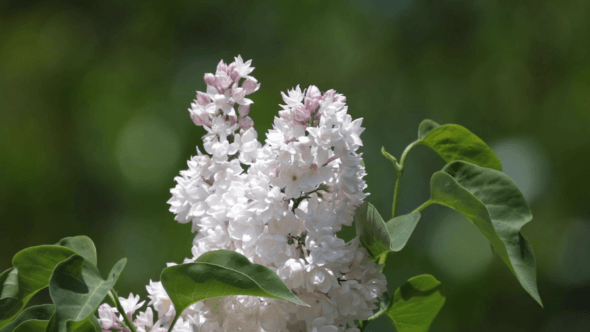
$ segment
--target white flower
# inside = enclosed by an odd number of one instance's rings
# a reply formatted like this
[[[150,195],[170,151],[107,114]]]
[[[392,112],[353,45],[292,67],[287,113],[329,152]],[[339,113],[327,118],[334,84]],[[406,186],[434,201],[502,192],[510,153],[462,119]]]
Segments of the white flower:
[[[118,313],[117,309],[111,307],[107,304],[102,304],[98,309],[98,313],[99,317],[98,320],[102,328],[106,330],[113,328],[118,329],[121,327],[121,320],[117,317],[116,313]]]
[[[140,312],[137,316],[135,322],[134,320],[134,325],[139,329],[137,330],[145,331],[149,331],[152,329],[153,325],[153,313],[152,308],[148,307],[145,312]]]
[[[120,297],[119,298],[121,305],[127,314],[129,316],[133,316],[136,310],[142,307],[145,303],[145,301],[139,302],[140,298],[140,296],[139,295],[135,296],[134,297],[132,293],[130,293],[128,298],[127,299]]]
[[[256,253],[265,264],[275,264],[278,266],[283,265],[285,261],[289,259],[293,253],[293,250],[289,244],[286,236],[277,234],[273,235],[268,233],[264,233],[259,236],[256,249]]]
[[[274,219],[269,222],[269,232],[273,234],[278,234],[286,236],[292,235],[294,236],[298,235],[302,230],[302,224],[300,220],[290,211],[286,211],[284,215],[281,219]]]
[[[306,270],[308,275],[307,286],[307,291],[312,292],[318,290],[323,293],[327,293],[334,287],[338,286],[338,281],[332,270],[327,267],[323,266],[313,265],[309,265]]]
[[[281,168],[276,183],[279,187],[285,189],[285,195],[287,199],[292,198],[298,198],[303,190],[301,186],[301,179],[305,172],[304,169],[300,168],[297,163],[293,165],[287,165]]]
[[[290,289],[297,289],[305,286],[306,282],[305,277],[306,279],[305,263],[303,259],[294,259],[292,258],[287,260],[283,266],[279,267],[277,273],[285,283]]]
[[[313,263],[320,265],[324,265],[333,262],[335,262],[339,259],[345,255],[344,248],[346,244],[343,240],[334,235],[328,234],[326,235],[322,235],[317,239],[311,239],[309,242],[308,247],[311,252],[310,256]]]
[[[282,92],[281,93],[283,100],[287,105],[285,106],[281,106],[284,108],[296,106],[301,104],[302,101],[304,96],[299,85],[297,87],[291,90],[288,90],[287,94],[286,94]]]
[[[260,319],[261,327],[268,331],[282,331],[286,329],[287,325],[287,314],[281,306],[272,304],[270,305],[262,306],[260,309]]]
[[[256,68],[250,66],[253,60],[249,60],[244,63],[240,55],[238,55],[235,59],[235,68],[239,76],[245,78]]]
[[[327,325],[327,323],[326,318],[321,317],[316,319],[315,319],[312,324],[312,328],[311,328],[310,332],[338,332],[338,328],[336,326],[332,325]]]
[[[175,314],[174,306],[173,305],[161,282],[154,282],[150,280],[150,284],[146,286],[147,291],[149,295],[148,296],[151,301],[147,304],[152,306],[158,313],[158,317],[160,321],[165,322],[170,322],[173,318]]]
[[[231,238],[236,240],[240,240],[245,247],[249,247],[253,245],[257,241],[258,237],[262,234],[263,228],[262,222],[258,221],[253,218],[246,215],[243,215],[231,221],[230,221],[228,229]]]

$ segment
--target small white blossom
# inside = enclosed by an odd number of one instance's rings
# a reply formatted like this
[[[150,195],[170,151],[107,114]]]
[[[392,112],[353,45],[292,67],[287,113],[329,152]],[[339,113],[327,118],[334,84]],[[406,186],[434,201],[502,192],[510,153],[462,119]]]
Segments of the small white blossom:
[[[135,311],[140,308],[145,304],[145,300],[140,302],[139,303],[140,297],[139,295],[135,296],[134,297],[132,293],[130,293],[128,298],[127,299],[120,297],[119,298],[121,305],[125,311],[126,314],[130,316],[134,315]]]

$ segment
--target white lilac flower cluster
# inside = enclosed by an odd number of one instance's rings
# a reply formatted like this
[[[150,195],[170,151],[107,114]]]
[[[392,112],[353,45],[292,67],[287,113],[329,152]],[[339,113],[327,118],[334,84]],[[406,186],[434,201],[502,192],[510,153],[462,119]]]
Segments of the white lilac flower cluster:
[[[188,161],[188,170],[181,171],[169,203],[179,223],[192,223],[192,232],[198,232],[193,242],[192,257],[183,263],[192,262],[205,252],[221,249],[232,250],[245,255],[251,262],[264,265],[276,272],[294,294],[311,306],[306,307],[274,299],[240,296],[212,299],[196,303],[185,310],[173,331],[245,331],[275,332],[279,331],[352,332],[359,331],[354,322],[369,318],[376,307],[377,297],[386,290],[386,279],[380,271],[382,267],[371,260],[357,238],[347,243],[335,235],[343,225],[351,225],[355,209],[366,197],[365,171],[357,150],[362,144],[359,135],[363,130],[360,119],[355,120],[347,113],[346,98],[332,89],[323,93],[314,85],[302,91],[299,86],[283,95],[284,104],[264,145],[258,142],[252,119],[247,116],[252,101],[245,97],[258,90],[261,85],[250,74],[253,68],[239,56],[231,64],[219,63],[216,74],[206,74],[207,93],[199,92],[189,111],[193,122],[208,132],[203,138],[206,155],[199,152]],[[161,331],[169,326],[175,314],[174,307],[160,282],[151,282],[147,289],[151,305],[134,320],[139,331]],[[123,329],[115,309],[102,305],[100,315],[103,328]],[[158,313],[158,320],[154,323],[152,308]]]

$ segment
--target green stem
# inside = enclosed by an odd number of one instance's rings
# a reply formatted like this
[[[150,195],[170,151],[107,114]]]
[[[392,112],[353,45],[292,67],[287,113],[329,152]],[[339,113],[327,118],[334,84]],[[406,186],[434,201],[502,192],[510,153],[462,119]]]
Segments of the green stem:
[[[385,263],[387,259],[387,253],[383,254],[379,257],[379,259],[378,264],[381,265],[385,264]]]
[[[421,211],[435,202],[430,199],[415,209],[413,212]]]
[[[403,172],[403,169],[399,169],[401,170],[397,173],[397,177],[394,191],[394,195],[393,199],[392,206],[391,218],[394,218],[396,215],[398,200],[399,190],[401,182],[401,176]]]
[[[118,298],[118,296],[115,290],[113,288],[109,293],[109,295],[111,299],[115,304],[119,312],[123,316],[125,323],[129,329],[133,332],[137,332],[135,327],[127,315]]]
[[[397,177],[394,192],[392,207],[392,214],[391,218],[394,218],[396,215],[399,194],[399,190],[401,183],[401,179],[404,169],[405,161],[409,153],[412,149],[414,147],[420,142],[416,141],[406,147],[406,148],[402,154],[400,161],[397,165],[396,169],[397,171]]]
[[[368,324],[368,320],[364,320],[366,321],[359,321],[359,328],[361,332],[364,331],[365,328]]]
[[[371,317],[366,320],[362,321],[359,322],[359,328],[361,332],[366,328],[369,323],[375,320],[385,313],[387,310],[388,309],[383,309]]]

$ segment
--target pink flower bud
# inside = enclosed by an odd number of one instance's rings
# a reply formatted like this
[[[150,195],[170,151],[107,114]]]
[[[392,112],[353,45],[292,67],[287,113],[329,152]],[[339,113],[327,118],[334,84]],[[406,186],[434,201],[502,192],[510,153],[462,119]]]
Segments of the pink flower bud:
[[[249,78],[242,84],[242,88],[246,91],[246,95],[250,94],[256,91],[260,88],[260,84],[254,80],[253,80]]]
[[[307,108],[300,105],[298,106],[297,106],[293,109],[292,120],[298,123],[303,123],[308,121],[310,117],[310,112]]]
[[[246,116],[247,117],[240,118],[239,123],[240,128],[246,130],[250,128],[254,125],[254,122],[250,117]]]
[[[197,103],[202,106],[205,106],[211,103],[211,98],[205,93],[198,91],[197,92]]]
[[[205,83],[209,86],[216,87],[216,77],[212,73],[208,73],[204,75],[204,79]]]
[[[238,112],[241,117],[244,117],[248,115],[250,111],[250,106],[248,105],[240,105],[238,108]]]
[[[203,124],[202,120],[201,119],[198,114],[194,113],[191,113],[190,116],[193,122],[198,126],[202,126]]]
[[[306,98],[314,99],[318,99],[321,97],[321,93],[320,90],[315,86],[313,85],[309,87],[306,94]]]
[[[210,117],[207,113],[203,113],[191,112],[190,115],[191,118],[195,124],[195,125],[199,126],[208,125],[206,126],[211,126]]]
[[[223,90],[227,89],[232,83],[232,79],[226,74],[224,73],[220,73],[222,74],[216,75],[216,80],[217,86]]]
[[[216,72],[216,75],[218,75],[222,73],[227,73],[227,65],[225,64],[223,60],[221,60],[218,64]]]
[[[231,115],[229,116],[228,116],[230,124],[231,125],[233,125],[237,123],[238,121],[236,116],[232,115]]]

